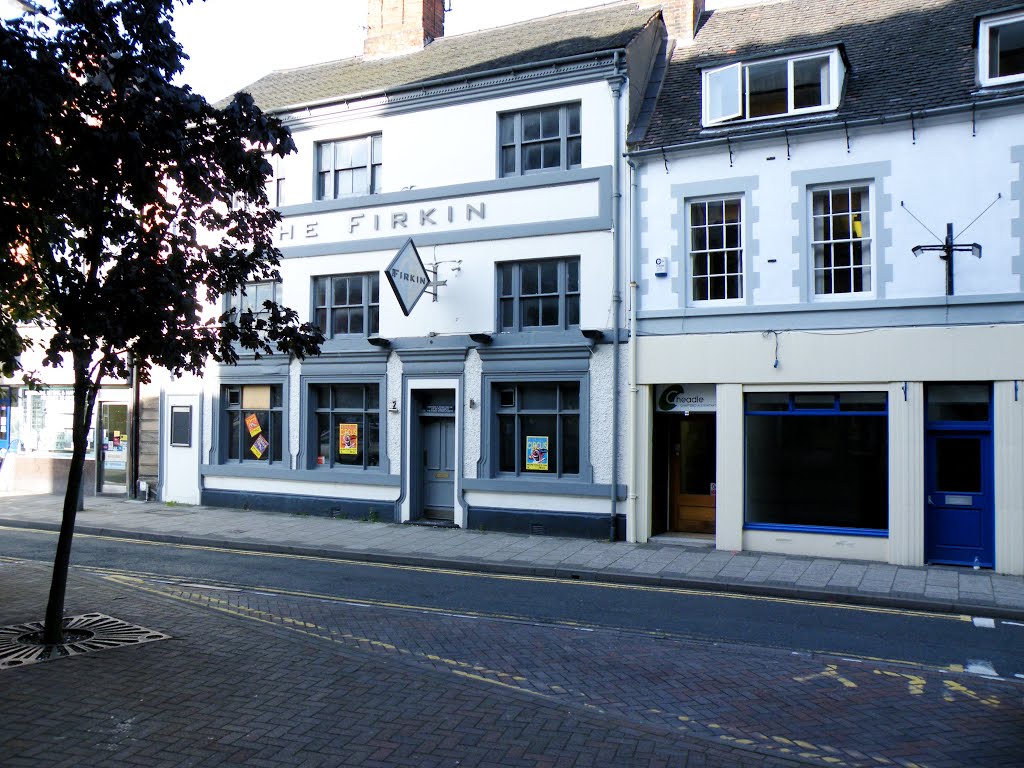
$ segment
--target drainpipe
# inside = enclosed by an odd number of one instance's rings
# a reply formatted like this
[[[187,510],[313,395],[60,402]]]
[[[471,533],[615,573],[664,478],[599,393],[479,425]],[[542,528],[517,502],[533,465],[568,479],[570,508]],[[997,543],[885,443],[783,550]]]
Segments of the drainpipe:
[[[616,51],[614,61],[616,75],[608,81],[614,100],[614,146],[612,170],[612,188],[613,280],[612,304],[613,310],[613,393],[611,414],[612,420],[612,469],[611,473],[609,541],[615,542],[617,530],[617,491],[619,448],[619,398],[620,394],[619,379],[620,317],[622,298],[620,287],[621,277],[620,208],[621,204],[620,175],[622,87],[625,79],[621,72],[620,52]]]
[[[638,392],[637,375],[638,359],[636,321],[639,275],[638,260],[640,245],[639,223],[640,216],[638,168],[632,159],[627,157],[626,162],[630,169],[630,198],[631,206],[630,233],[631,247],[629,320],[627,325],[629,332],[629,413],[628,420],[631,444],[631,456],[629,466],[629,490],[627,512],[627,519],[634,522],[634,540],[647,540],[647,531],[642,538],[638,526],[637,510],[638,486],[637,447],[638,436],[637,431]]]

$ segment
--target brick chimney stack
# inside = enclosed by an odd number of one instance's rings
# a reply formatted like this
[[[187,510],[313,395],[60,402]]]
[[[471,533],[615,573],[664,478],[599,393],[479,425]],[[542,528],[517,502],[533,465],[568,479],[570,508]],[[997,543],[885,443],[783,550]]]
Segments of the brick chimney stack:
[[[445,0],[368,0],[368,32],[364,47],[364,57],[380,57],[420,50],[432,41],[443,36]]]
[[[644,0],[640,0],[639,5],[643,7],[661,5],[669,36],[680,43],[685,44],[692,42],[698,21],[705,10],[705,0]]]

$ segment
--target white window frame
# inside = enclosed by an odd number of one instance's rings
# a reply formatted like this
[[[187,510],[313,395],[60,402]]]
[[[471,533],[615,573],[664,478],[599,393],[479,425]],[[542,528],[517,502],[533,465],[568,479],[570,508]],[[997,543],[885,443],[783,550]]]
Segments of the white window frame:
[[[717,306],[742,305],[746,303],[747,279],[745,265],[745,244],[744,221],[746,216],[744,194],[737,193],[691,198],[685,199],[686,245],[686,269],[688,282],[687,287],[690,306]],[[692,206],[696,204],[725,203],[735,201],[739,203],[739,221],[735,223],[739,226],[739,249],[727,247],[724,239],[722,249],[707,248],[697,252],[693,247],[693,219]],[[731,250],[738,250],[739,260],[739,279],[740,289],[739,296],[719,299],[697,299],[694,282],[696,278],[694,266],[694,253],[708,254],[713,250],[720,250],[726,253]],[[710,276],[701,276],[706,280]],[[725,272],[724,277],[731,273]],[[723,221],[723,227],[728,223]]]
[[[875,233],[876,221],[875,184],[870,180],[850,180],[816,185],[807,188],[807,212],[809,292],[812,301],[818,302],[853,301],[873,298],[877,295],[878,277],[878,258]],[[870,288],[866,290],[837,293],[819,293],[816,288],[816,261],[815,246],[817,242],[828,243],[843,242],[834,238],[820,241],[815,240],[813,199],[815,193],[845,189],[866,189],[868,197],[867,213],[868,219],[867,231],[862,230],[859,240],[869,244],[870,260],[868,266],[870,277]]]
[[[1018,24],[1024,25],[1024,12],[1018,11],[994,16],[980,21],[978,36],[978,65],[979,81],[982,86],[995,86],[1020,82],[1024,82],[1024,73],[1013,74],[1001,76],[992,76],[989,69],[991,51],[990,46],[990,34],[993,29],[1007,25]]]
[[[709,126],[741,121],[756,121],[833,111],[838,108],[845,76],[845,66],[838,47],[824,50],[745,62],[736,62],[702,71],[702,125]],[[747,118],[749,112],[749,68],[774,63],[780,61],[787,62],[787,112]],[[794,105],[794,65],[799,62],[826,57],[829,61],[829,98],[826,104],[798,109]],[[724,82],[734,71],[737,79],[735,104],[729,104],[713,99],[712,82]],[[716,106],[718,114],[712,114]]]

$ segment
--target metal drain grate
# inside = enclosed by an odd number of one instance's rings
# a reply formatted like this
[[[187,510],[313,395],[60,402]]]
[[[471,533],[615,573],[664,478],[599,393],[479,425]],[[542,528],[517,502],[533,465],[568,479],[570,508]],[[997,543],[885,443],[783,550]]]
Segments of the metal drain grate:
[[[169,635],[148,629],[99,613],[90,613],[83,616],[64,617],[65,643],[58,645],[41,645],[43,622],[33,622],[0,628],[0,670],[23,666],[53,659],[79,655],[91,652],[161,640],[171,639]]]

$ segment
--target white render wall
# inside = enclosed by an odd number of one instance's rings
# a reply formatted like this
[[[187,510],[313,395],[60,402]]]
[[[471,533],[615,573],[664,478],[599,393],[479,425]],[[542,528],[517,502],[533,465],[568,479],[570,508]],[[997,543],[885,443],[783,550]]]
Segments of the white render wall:
[[[380,299],[380,335],[386,338],[420,337],[432,332],[438,335],[494,331],[496,320],[495,287],[495,264],[502,261],[579,256],[581,286],[581,328],[607,328],[612,322],[612,237],[607,231],[430,246],[420,249],[421,258],[428,267],[435,259],[439,262],[462,261],[456,273],[450,263],[439,266],[439,278],[448,282],[438,290],[438,301],[425,293],[408,318],[403,314],[383,273],[395,254],[393,250],[284,259],[282,266],[282,302],[297,311],[304,320],[309,319],[311,286],[313,276],[367,272],[381,272]],[[552,218],[558,218],[558,211],[551,211]],[[596,187],[588,190],[596,196]]]
[[[888,196],[889,210],[871,222],[873,242],[879,244],[879,236],[891,232],[892,245],[874,256],[892,269],[892,281],[884,284],[885,299],[944,296],[946,267],[934,251],[915,258],[910,250],[914,245],[939,243],[909,214],[908,209],[941,239],[950,221],[958,235],[991,203],[996,202],[957,242],[980,242],[984,250],[980,261],[966,252],[955,256],[956,295],[1004,294],[1022,291],[1020,269],[1021,243],[1006,222],[1021,215],[1019,200],[1013,200],[1011,185],[1021,180],[1020,164],[1011,161],[1011,148],[1024,143],[1020,115],[981,111],[977,114],[977,135],[972,137],[971,114],[917,121],[916,144],[908,121],[872,128],[851,129],[849,153],[842,129],[817,134],[789,136],[789,160],[785,138],[732,143],[732,165],[725,145],[669,157],[669,172],[660,158],[649,158],[641,178],[641,256],[639,276],[650,289],[640,297],[642,311],[679,309],[678,277],[684,267],[672,251],[682,233],[672,222],[683,206],[672,190],[672,185],[696,185],[757,177],[757,187],[745,202],[744,217],[757,213],[744,249],[757,245],[757,255],[747,280],[753,305],[795,304],[801,300],[800,286],[794,284],[794,271],[802,266],[793,242],[800,232],[800,222],[793,212],[801,209],[809,219],[809,206],[791,175],[803,172],[834,172],[836,181],[864,181],[856,172],[845,178],[841,168],[890,163],[892,172],[872,188],[872,211],[878,210],[882,194]],[[670,257],[672,278],[654,278],[654,258]],[[872,279],[875,285],[886,276],[876,268]]]
[[[420,190],[448,185],[494,179],[497,175],[497,115],[502,112],[581,101],[583,167],[607,166],[618,159],[613,136],[614,99],[609,85],[602,81],[541,90],[424,110],[400,112],[383,104],[347,108],[340,106],[315,108],[292,115],[286,122],[292,131],[298,152],[277,161],[276,176],[285,176],[289,205],[313,201],[316,142],[381,133],[383,144],[383,192],[397,192],[409,189]]]

